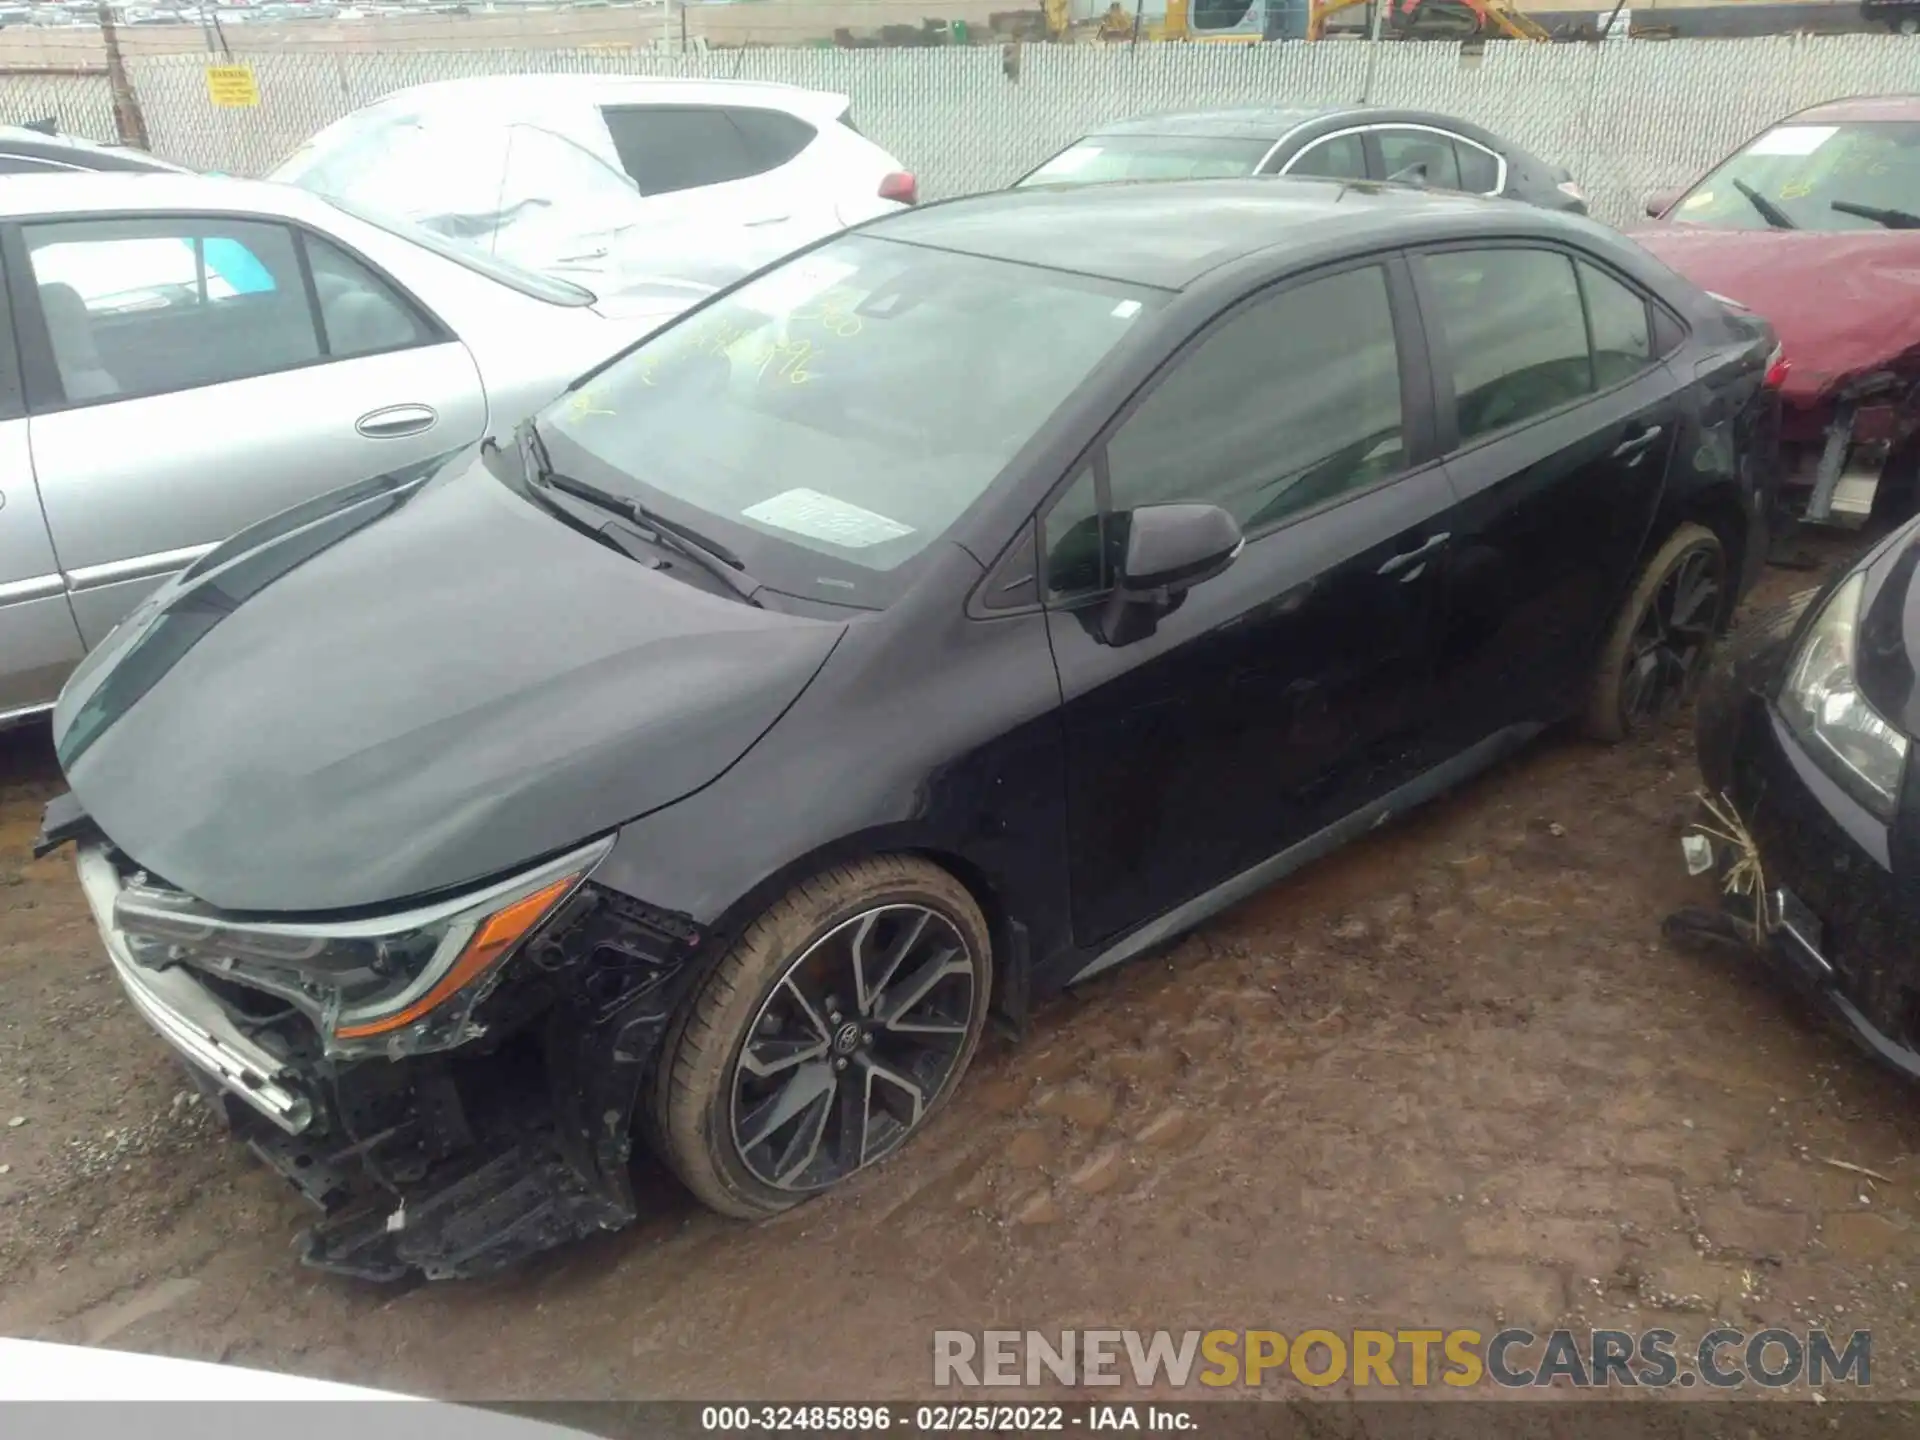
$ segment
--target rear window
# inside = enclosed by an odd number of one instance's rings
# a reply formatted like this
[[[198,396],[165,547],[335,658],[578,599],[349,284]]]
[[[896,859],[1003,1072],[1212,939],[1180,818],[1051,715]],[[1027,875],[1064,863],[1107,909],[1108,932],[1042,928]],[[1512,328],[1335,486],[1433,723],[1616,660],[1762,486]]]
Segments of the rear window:
[[[662,194],[742,179],[770,171],[796,157],[816,137],[814,128],[801,119],[778,110],[743,106],[715,107],[621,106],[601,109],[620,163],[644,195]]]
[[[1120,135],[1088,137],[1058,154],[1017,183],[1021,186],[1100,183],[1111,181],[1240,177],[1252,174],[1274,143],[1270,140],[1231,137]]]

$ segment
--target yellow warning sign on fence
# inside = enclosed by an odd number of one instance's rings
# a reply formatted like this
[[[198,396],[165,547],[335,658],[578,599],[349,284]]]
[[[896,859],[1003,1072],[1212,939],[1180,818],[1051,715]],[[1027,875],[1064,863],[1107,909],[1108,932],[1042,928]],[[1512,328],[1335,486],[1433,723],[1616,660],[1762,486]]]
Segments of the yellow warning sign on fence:
[[[259,103],[259,91],[253,70],[247,65],[220,65],[207,67],[206,73],[209,98],[216,107],[256,107]]]

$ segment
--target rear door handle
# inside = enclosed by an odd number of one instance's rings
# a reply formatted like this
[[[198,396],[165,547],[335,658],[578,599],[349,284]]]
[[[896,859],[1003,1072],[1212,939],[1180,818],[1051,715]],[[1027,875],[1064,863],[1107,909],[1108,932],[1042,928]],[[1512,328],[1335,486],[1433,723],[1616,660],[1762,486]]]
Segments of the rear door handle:
[[[1664,433],[1664,426],[1652,425],[1635,435],[1621,442],[1610,453],[1610,459],[1627,459],[1634,463],[1659,440]]]
[[[1377,573],[1382,576],[1391,576],[1409,568],[1417,566],[1450,541],[1450,532],[1438,532],[1417,548],[1392,556],[1379,566]],[[1412,579],[1415,575],[1407,575],[1407,579]]]
[[[421,404],[403,404],[378,409],[362,416],[356,423],[356,429],[362,436],[373,439],[399,438],[423,433],[437,423],[437,412],[431,407]]]

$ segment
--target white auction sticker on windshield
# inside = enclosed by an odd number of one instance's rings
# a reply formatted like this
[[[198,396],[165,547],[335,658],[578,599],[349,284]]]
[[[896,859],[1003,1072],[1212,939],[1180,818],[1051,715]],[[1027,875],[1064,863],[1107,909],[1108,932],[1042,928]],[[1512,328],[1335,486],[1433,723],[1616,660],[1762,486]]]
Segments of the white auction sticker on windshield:
[[[913,534],[913,528],[849,502],[805,488],[794,488],[745,509],[742,515],[767,525],[851,549],[866,548]]]
[[[1784,126],[1762,135],[1746,152],[1753,156],[1805,156],[1813,154],[1829,139],[1838,132],[1838,127],[1826,126]]]

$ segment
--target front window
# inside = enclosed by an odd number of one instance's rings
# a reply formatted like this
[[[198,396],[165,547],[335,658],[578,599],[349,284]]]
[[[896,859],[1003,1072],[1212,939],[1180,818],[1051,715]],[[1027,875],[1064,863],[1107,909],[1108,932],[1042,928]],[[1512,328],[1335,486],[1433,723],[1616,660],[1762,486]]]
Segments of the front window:
[[[1879,121],[1839,125],[1785,124],[1768,131],[1697,184],[1671,212],[1671,219],[1691,224],[1740,229],[1870,230],[1920,225],[1920,122]]]
[[[535,273],[468,240],[454,239],[441,232],[385,212],[364,208],[339,196],[325,196],[329,203],[346,214],[437,254],[527,296],[547,303],[576,308],[592,305],[598,299],[591,290],[558,276]]]
[[[1088,137],[1057,155],[1018,182],[1020,186],[1097,183],[1128,180],[1232,178],[1252,175],[1274,141],[1233,137],[1110,135]]]
[[[1159,299],[1159,293],[1060,271],[849,235],[747,283],[649,339],[538,417],[555,469],[657,506],[739,551],[754,578],[777,590],[851,605],[884,605],[905,581],[905,568],[943,536]]]

